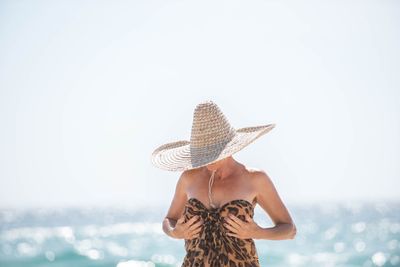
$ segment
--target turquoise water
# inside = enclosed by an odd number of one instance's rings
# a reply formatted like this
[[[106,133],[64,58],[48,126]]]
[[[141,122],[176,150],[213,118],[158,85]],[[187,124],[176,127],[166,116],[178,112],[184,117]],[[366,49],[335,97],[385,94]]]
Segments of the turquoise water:
[[[55,209],[12,210],[4,209],[0,211],[0,267],[44,267],[48,266],[61,267],[88,267],[93,266],[118,267],[155,266],[180,266],[185,253],[183,240],[172,239],[163,233],[161,223],[166,210],[165,208],[136,210],[124,209],[96,209],[90,208],[53,210]],[[400,203],[380,203],[312,205],[302,206],[287,205],[297,226],[298,231],[295,239],[279,241],[269,240],[255,240],[260,260],[261,266],[305,266],[309,267],[334,266],[348,267],[359,266],[400,266]],[[271,222],[259,206],[256,206],[254,219],[262,226],[271,226]]]

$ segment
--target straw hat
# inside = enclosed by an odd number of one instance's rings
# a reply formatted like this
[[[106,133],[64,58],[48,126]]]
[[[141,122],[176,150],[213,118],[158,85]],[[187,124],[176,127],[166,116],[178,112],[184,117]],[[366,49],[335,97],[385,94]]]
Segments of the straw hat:
[[[177,141],[164,144],[155,149],[151,155],[151,161],[153,165],[164,170],[173,171],[182,171],[201,167],[225,158],[239,151],[263,135],[267,133],[275,127],[274,123],[265,125],[261,125],[236,129],[230,125],[228,120],[217,105],[211,100],[200,102],[195,108],[193,118],[190,141],[184,140]]]

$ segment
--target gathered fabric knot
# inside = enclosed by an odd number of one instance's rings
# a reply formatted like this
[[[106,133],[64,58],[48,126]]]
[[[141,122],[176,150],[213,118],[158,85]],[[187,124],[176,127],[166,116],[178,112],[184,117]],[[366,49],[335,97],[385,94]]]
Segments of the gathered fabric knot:
[[[223,223],[223,218],[220,213],[218,209],[210,209],[212,210],[207,210],[205,211],[206,215],[204,226],[205,227],[204,231],[205,231],[207,237],[206,240],[207,244],[211,249],[213,251],[216,253],[221,251],[223,244],[221,231],[224,231],[222,223]]]

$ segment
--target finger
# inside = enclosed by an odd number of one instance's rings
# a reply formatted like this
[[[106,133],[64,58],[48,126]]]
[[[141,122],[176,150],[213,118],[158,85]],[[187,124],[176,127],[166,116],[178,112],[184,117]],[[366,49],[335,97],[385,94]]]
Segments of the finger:
[[[225,219],[227,223],[237,228],[241,227],[241,225],[239,224],[234,220],[230,218],[227,218]]]
[[[188,229],[191,230],[195,229],[200,227],[203,223],[202,219],[201,219],[195,223],[191,225],[190,225]]]
[[[185,216],[181,216],[177,221],[177,223],[183,223],[185,218],[183,217]]]
[[[198,228],[196,229],[191,231],[190,233],[192,234],[196,234],[200,232],[201,232],[202,228]]]
[[[196,222],[199,218],[199,217],[200,216],[196,215],[194,216],[187,221],[186,224],[190,226],[191,225]]]
[[[238,238],[240,238],[237,234],[231,233],[227,233],[227,235],[232,236]]]
[[[198,238],[199,237],[199,233],[193,235],[189,238],[191,239]]]
[[[245,217],[247,222],[251,222],[254,220],[249,216],[251,215],[246,214]]]
[[[192,230],[202,229],[203,223],[204,222],[200,221],[192,225],[188,228],[188,231],[194,231]]]
[[[230,214],[231,221],[232,220],[235,222],[240,226],[244,225],[243,224],[243,221],[237,217],[232,214]]]
[[[234,233],[238,233],[239,230],[236,228],[228,224],[224,224],[224,225],[226,228]]]

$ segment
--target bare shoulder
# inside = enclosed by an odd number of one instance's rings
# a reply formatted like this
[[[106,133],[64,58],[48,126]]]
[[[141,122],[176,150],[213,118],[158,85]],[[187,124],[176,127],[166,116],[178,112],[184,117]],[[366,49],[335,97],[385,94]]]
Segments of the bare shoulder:
[[[190,169],[182,172],[179,178],[179,181],[177,182],[184,184],[185,186],[190,185],[193,181],[193,180],[199,172],[201,170],[197,169]]]
[[[179,185],[187,187],[186,186],[188,185],[191,175],[192,177],[191,172],[191,170],[186,170],[181,173],[177,182]]]
[[[265,186],[272,186],[273,184],[271,179],[265,170],[259,168],[247,167],[247,169],[249,173],[253,184],[258,187],[260,186],[265,188]]]

